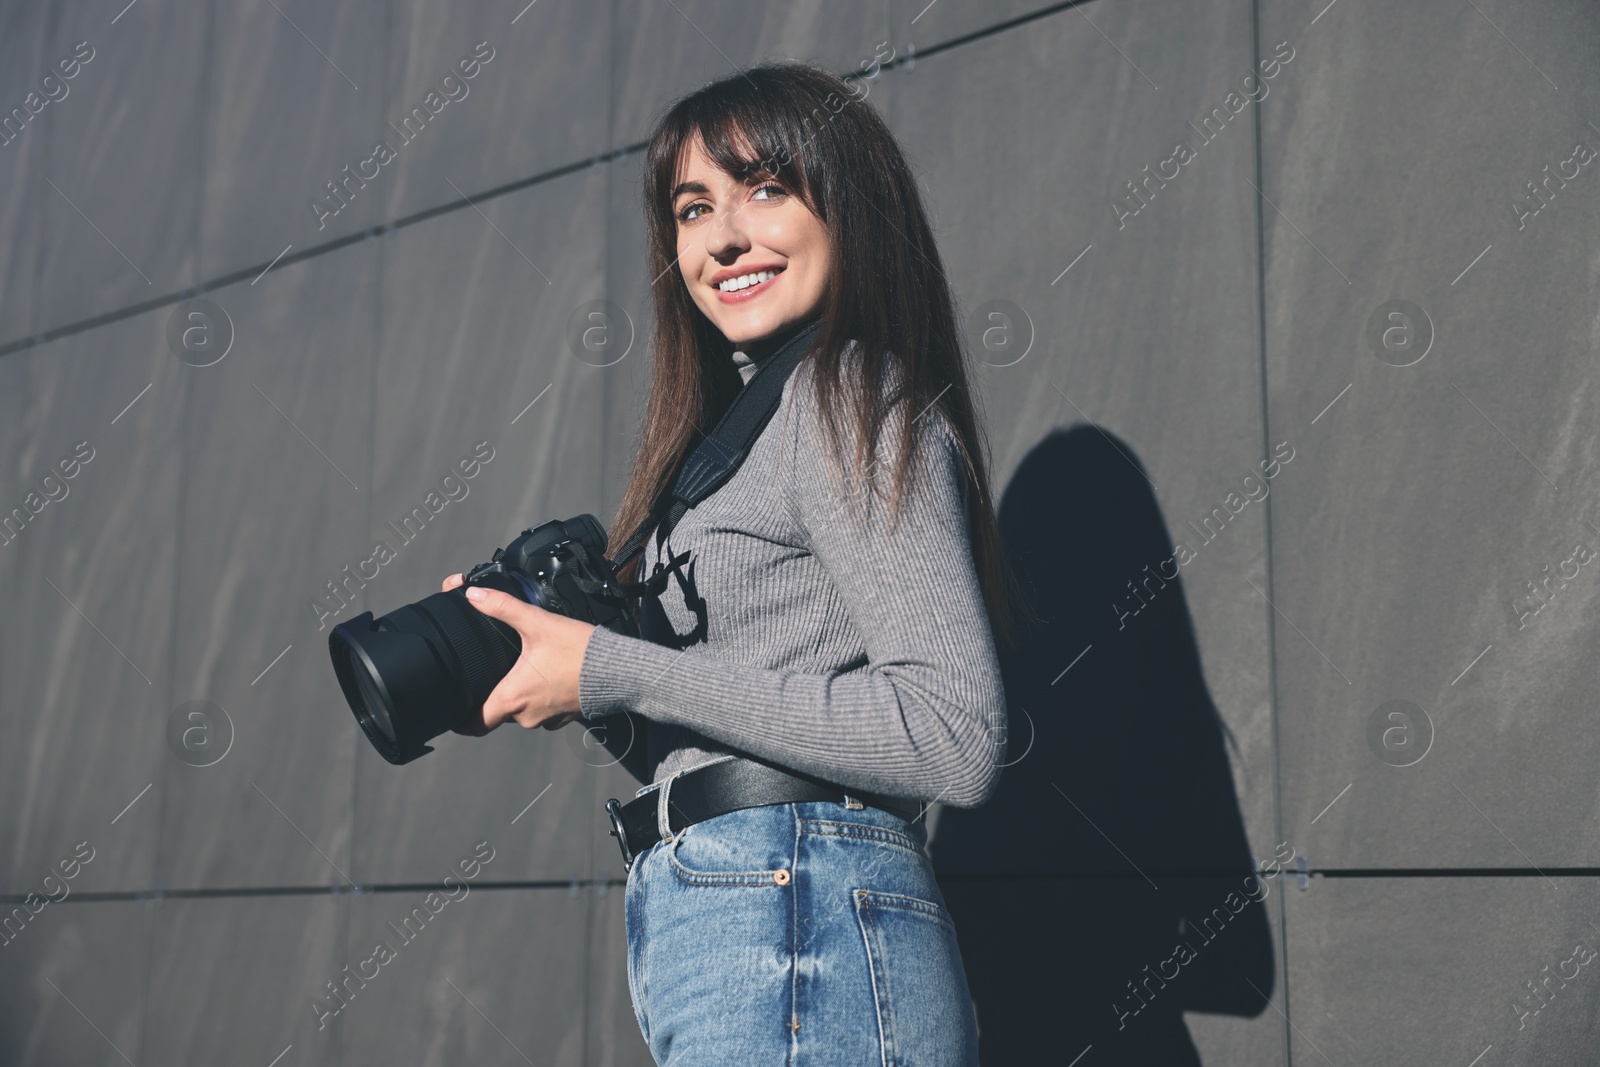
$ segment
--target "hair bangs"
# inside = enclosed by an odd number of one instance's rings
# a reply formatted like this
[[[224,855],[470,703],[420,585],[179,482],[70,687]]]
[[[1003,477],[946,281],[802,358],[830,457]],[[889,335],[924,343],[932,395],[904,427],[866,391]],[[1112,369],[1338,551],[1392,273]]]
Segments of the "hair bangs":
[[[650,161],[653,180],[652,199],[664,219],[672,214],[670,199],[688,146],[698,137],[709,160],[720,169],[748,185],[775,178],[826,222],[825,206],[813,194],[814,185],[804,165],[802,149],[817,136],[808,113],[797,107],[793,96],[757,93],[742,85],[729,85],[719,92],[706,92],[689,106],[670,117],[658,140],[651,145],[660,153]]]

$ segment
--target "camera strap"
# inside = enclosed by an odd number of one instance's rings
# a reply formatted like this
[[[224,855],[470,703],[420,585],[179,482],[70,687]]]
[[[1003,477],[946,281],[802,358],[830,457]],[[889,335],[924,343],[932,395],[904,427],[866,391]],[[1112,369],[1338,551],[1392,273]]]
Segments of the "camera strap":
[[[623,545],[613,566],[620,571],[642,550],[650,534],[658,528],[663,542],[685,512],[718,490],[738,469],[780,404],[783,388],[820,328],[821,318],[813,318],[761,364],[710,433],[691,452],[679,468],[671,488],[659,497],[649,514]],[[667,576],[689,558],[687,550],[664,565],[657,561],[655,571],[647,581],[618,584],[613,591],[625,596],[642,595],[658,596],[665,588]]]

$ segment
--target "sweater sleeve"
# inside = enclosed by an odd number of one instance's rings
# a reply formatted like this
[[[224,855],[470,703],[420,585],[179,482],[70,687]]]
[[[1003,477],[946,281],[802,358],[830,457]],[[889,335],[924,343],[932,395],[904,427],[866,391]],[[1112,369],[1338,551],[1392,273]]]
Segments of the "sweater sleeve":
[[[811,551],[832,580],[867,651],[866,662],[847,670],[824,673],[753,668],[695,648],[677,650],[598,627],[590,638],[580,673],[580,704],[585,717],[626,709],[656,721],[678,724],[759,757],[865,791],[975,808],[994,792],[1004,757],[1005,700],[990,626],[972,558],[964,504],[964,467],[954,433],[934,412],[916,437],[921,470],[892,525],[887,514],[887,494],[851,493],[831,477],[810,386],[796,389],[790,420],[780,411],[769,431],[784,422],[789,501]],[[891,470],[898,442],[891,419],[874,456],[880,472]]]

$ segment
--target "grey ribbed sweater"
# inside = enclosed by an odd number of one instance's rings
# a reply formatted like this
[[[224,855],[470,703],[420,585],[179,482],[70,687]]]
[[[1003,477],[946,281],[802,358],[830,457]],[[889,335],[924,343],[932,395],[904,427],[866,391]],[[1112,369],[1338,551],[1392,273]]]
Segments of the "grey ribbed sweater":
[[[828,457],[806,360],[790,376],[777,411],[735,476],[681,519],[662,548],[650,539],[640,576],[686,548],[693,554],[656,603],[642,602],[642,640],[597,627],[590,638],[580,672],[580,711],[585,720],[627,710],[645,719],[644,780],[655,781],[729,751],[739,751],[860,790],[971,808],[991,796],[1004,758],[1005,699],[990,626],[974,570],[965,511],[966,477],[954,433],[936,408],[917,419],[920,480],[890,528],[886,493],[848,492]],[[891,471],[899,440],[891,419],[875,453],[879,472]],[[746,382],[758,367],[740,351],[733,359]]]

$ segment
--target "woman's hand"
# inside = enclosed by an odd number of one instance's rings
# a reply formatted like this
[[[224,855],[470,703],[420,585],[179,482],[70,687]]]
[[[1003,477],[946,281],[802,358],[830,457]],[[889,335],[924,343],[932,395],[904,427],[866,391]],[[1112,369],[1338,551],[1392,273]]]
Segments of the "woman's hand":
[[[559,729],[579,717],[579,673],[593,625],[553,613],[504,593],[474,586],[464,594],[476,609],[514,628],[521,638],[521,654],[511,670],[491,692],[482,709],[484,725],[491,730],[511,719],[525,728]],[[444,592],[464,584],[459,572],[444,580]]]

